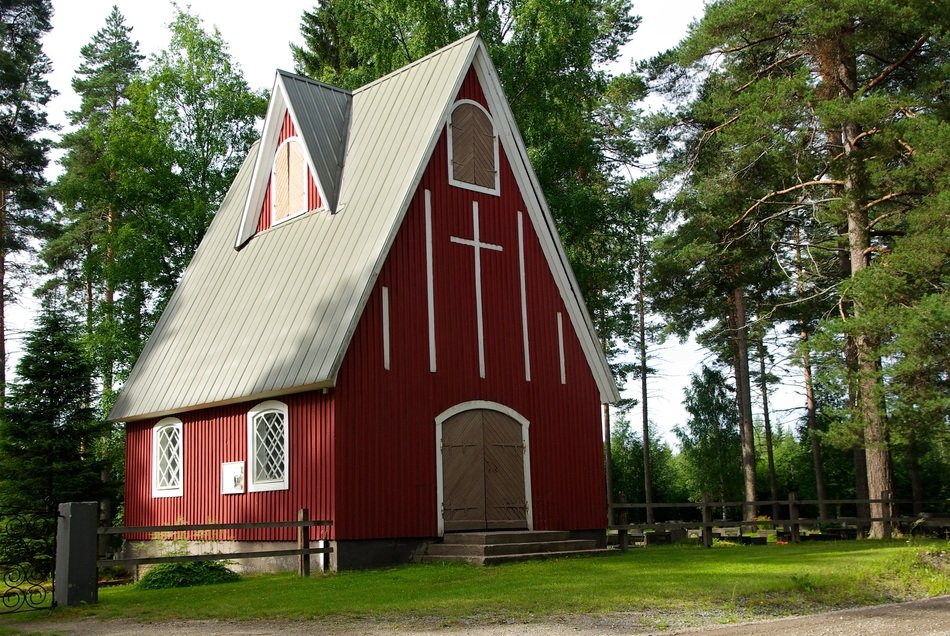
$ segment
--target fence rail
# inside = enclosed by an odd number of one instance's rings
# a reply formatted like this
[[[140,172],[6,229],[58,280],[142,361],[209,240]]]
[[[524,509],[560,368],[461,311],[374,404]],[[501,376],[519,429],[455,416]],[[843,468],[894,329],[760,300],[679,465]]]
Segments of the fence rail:
[[[625,550],[628,545],[630,531],[652,530],[656,531],[700,529],[705,547],[712,546],[712,528],[737,528],[770,525],[777,533],[782,526],[794,543],[801,540],[801,527],[835,523],[852,523],[860,527],[869,527],[871,523],[881,522],[884,538],[890,538],[895,528],[903,524],[911,525],[932,523],[938,527],[950,528],[950,500],[912,500],[892,498],[886,491],[880,499],[856,499],[800,500],[791,493],[788,499],[745,502],[713,501],[704,493],[702,502],[670,503],[611,503],[609,507],[609,528],[619,532],[620,547]],[[636,523],[616,520],[628,511],[649,509],[699,509],[702,520]],[[866,506],[880,505],[882,516],[860,515],[852,517],[828,516],[802,517],[799,508],[804,506],[842,505]],[[723,517],[727,508],[743,508],[749,505],[778,511],[781,507],[787,510],[787,518],[744,520],[713,520],[713,510],[723,510]],[[913,516],[901,515],[895,512],[896,506],[909,504],[917,508],[925,506],[944,508],[944,512],[921,513]]]
[[[298,520],[267,522],[196,524],[179,524],[152,526],[100,527],[97,531],[98,535],[134,534],[256,529],[297,528],[297,549],[268,550],[204,554],[196,555],[177,555],[111,559],[99,559],[95,562],[98,567],[123,566],[220,560],[294,556],[298,557],[298,576],[310,576],[310,554],[332,554],[332,547],[310,547],[310,528],[332,526],[332,521],[324,520],[309,520],[309,510],[305,508],[298,511]]]

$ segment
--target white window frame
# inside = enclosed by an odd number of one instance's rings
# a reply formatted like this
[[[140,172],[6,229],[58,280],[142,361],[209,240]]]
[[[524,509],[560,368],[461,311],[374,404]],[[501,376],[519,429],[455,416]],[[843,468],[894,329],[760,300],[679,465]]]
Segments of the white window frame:
[[[274,154],[275,161],[271,167],[271,182],[272,186],[271,193],[270,209],[271,219],[271,227],[281,224],[308,212],[309,203],[308,165],[304,146],[300,137],[296,135],[285,138],[277,147]],[[283,147],[292,142],[298,144],[303,159],[302,164],[302,172],[301,176],[304,190],[304,198],[303,209],[296,211],[290,212],[283,218],[277,220],[276,213],[276,206],[277,198],[275,189],[276,185],[276,176],[275,172],[276,158]]]
[[[500,196],[500,172],[499,149],[499,134],[493,118],[488,110],[476,101],[467,99],[463,99],[455,102],[448,116],[446,124],[447,132],[447,147],[449,178],[450,185],[482,193]],[[454,135],[451,124],[455,110],[464,103],[476,106],[488,119],[492,126],[495,173],[495,181],[494,188],[488,188],[467,182],[456,180],[454,176],[453,147],[453,139]]]
[[[246,477],[247,492],[260,492],[280,490],[287,490],[289,486],[289,415],[286,403],[270,400],[258,404],[248,411],[247,439],[248,473]],[[257,417],[270,412],[277,412],[282,415],[283,423],[283,478],[279,480],[256,481],[257,456],[255,442],[255,421]]]
[[[179,418],[169,417],[161,420],[152,427],[152,498],[179,497],[183,496],[183,483],[184,479],[183,460],[183,447],[184,443],[182,422]],[[176,430],[178,439],[177,456],[178,473],[177,486],[171,487],[159,487],[159,458],[161,454],[160,443],[161,432],[169,428]]]

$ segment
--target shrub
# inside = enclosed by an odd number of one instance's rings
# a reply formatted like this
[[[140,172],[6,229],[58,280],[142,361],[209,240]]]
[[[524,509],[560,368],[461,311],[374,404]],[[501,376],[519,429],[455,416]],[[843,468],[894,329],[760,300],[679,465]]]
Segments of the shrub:
[[[230,582],[239,580],[239,575],[227,568],[223,563],[214,561],[203,561],[199,562],[173,563],[156,565],[145,574],[138,583],[138,587],[142,589],[164,589]]]

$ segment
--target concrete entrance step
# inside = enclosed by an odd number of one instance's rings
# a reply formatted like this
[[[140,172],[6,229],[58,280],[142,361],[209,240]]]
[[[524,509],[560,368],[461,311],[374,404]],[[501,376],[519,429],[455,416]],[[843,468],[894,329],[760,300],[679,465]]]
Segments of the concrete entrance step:
[[[488,565],[510,562],[584,555],[590,556],[606,554],[609,550],[598,547],[596,540],[570,539],[570,532],[530,531],[504,532],[470,532],[446,534],[443,541],[430,543],[425,552],[420,558],[420,562],[459,562],[477,565]]]
[[[570,539],[570,533],[566,531],[523,531],[486,531],[446,532],[443,538],[442,544],[465,544],[494,545],[508,543],[547,542],[548,541],[562,541]]]

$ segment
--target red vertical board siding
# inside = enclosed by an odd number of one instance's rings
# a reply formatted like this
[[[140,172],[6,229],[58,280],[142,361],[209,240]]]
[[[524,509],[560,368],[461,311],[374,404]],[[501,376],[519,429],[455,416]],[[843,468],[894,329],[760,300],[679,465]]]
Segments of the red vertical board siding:
[[[502,148],[500,197],[449,186],[446,137],[443,131],[353,336],[337,381],[335,409],[341,425],[336,428],[337,484],[336,537],[349,539],[437,535],[435,416],[454,405],[471,400],[490,400],[512,408],[528,419],[534,527],[538,529],[602,529],[606,517],[599,393],[547,263]],[[483,310],[486,378],[479,377],[475,308],[473,248],[450,242],[450,236],[472,238],[472,201],[478,201],[481,241],[501,245],[504,251],[482,251]],[[431,190],[437,373],[429,372],[424,189]],[[518,257],[517,211],[523,212],[531,381],[525,381]],[[383,369],[381,287],[388,287],[391,342],[391,369]],[[473,70],[460,88],[459,97],[487,105]],[[559,311],[564,319],[566,384],[561,385],[556,320]]]
[[[220,492],[222,462],[243,461],[249,471],[247,448],[248,424],[247,413],[257,402],[204,409],[178,415],[183,424],[183,495],[178,497],[153,498],[151,494],[152,430],[155,420],[127,424],[127,437],[125,525],[135,526],[183,523],[239,523],[295,520],[299,508],[308,507],[312,519],[333,519],[335,486],[333,446],[334,408],[332,393],[306,392],[278,398],[287,405],[289,420],[289,488],[285,490],[224,495]],[[297,530],[291,529],[219,531],[215,538],[245,540],[293,540]],[[323,538],[329,536],[322,530],[314,530],[312,536]]]
[[[257,228],[257,233],[271,228],[271,189],[272,177],[269,177],[264,199],[260,213]],[[312,211],[318,209],[322,206],[322,202],[317,185],[312,172],[308,166],[307,171],[307,188],[308,210]],[[289,111],[285,111],[282,126],[274,151],[276,155],[277,146],[288,138],[297,135]]]

